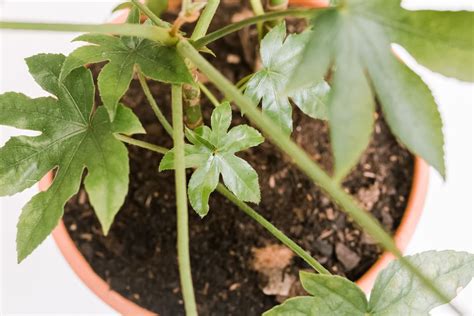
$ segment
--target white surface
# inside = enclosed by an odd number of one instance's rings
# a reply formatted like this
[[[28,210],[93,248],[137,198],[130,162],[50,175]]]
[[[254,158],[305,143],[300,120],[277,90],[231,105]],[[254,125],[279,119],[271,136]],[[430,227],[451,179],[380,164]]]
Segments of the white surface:
[[[445,183],[432,170],[428,196],[424,212],[416,232],[407,250],[407,254],[433,249],[453,249],[473,252],[473,170],[472,166],[473,152],[473,123],[474,85],[442,77],[414,65],[409,56],[405,56],[410,65],[415,67],[432,89],[437,100],[444,120],[446,140],[448,178]],[[0,228],[1,266],[0,311],[2,315],[27,314],[60,315],[80,314],[111,315],[116,314],[84,286],[71,270],[57,249],[51,238],[47,239],[35,252],[20,265],[16,263],[15,243],[16,225],[21,208],[38,189],[33,188],[11,197],[0,198]],[[45,95],[29,75],[23,59],[40,52],[57,52],[68,53],[77,45],[69,43],[75,34],[63,34],[46,32],[0,31],[0,93],[7,91],[20,91],[32,97]],[[104,22],[116,1],[77,1],[61,0],[45,2],[41,1],[0,0],[0,19],[7,20],[95,23]],[[427,1],[405,1],[408,8],[466,8],[473,10],[472,1]],[[455,301],[467,316],[473,314],[473,292],[471,284]],[[10,137],[21,132],[10,128],[2,128],[0,132],[0,147]],[[450,315],[450,311],[443,307],[436,310],[435,315]]]

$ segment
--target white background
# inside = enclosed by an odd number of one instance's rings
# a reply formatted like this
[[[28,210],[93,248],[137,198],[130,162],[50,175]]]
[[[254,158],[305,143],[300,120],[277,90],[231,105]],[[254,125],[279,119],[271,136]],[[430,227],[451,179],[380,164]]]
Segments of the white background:
[[[421,222],[406,252],[410,254],[431,249],[453,249],[474,252],[473,241],[473,166],[473,121],[474,85],[442,77],[418,66],[404,53],[404,58],[424,79],[433,91],[443,117],[446,142],[448,177],[446,183],[432,170],[428,196]],[[37,191],[35,187],[11,197],[0,198],[0,281],[0,311],[2,315],[31,314],[57,315],[82,314],[111,315],[115,313],[84,286],[71,270],[59,252],[51,238],[47,239],[37,250],[20,265],[16,263],[15,241],[16,225],[21,208]],[[44,32],[0,31],[0,93],[7,91],[19,91],[33,97],[45,95],[28,74],[23,58],[39,53],[67,53],[77,46],[69,41],[77,34]],[[0,0],[0,19],[5,20],[98,23],[108,20],[111,9],[117,1],[72,1],[68,0],[42,1]],[[406,8],[427,8],[474,9],[473,0],[404,1]],[[471,284],[455,301],[466,315],[473,315],[473,287]],[[26,132],[8,128],[0,128],[0,147],[12,136]],[[449,311],[442,307],[435,311],[435,315],[449,315]]]

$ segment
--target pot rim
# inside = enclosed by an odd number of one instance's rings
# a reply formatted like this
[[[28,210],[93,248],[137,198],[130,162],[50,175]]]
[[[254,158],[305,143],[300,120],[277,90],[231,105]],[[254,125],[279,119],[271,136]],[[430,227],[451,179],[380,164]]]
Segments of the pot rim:
[[[69,234],[62,219],[52,233],[54,240],[60,251],[69,265],[75,273],[89,289],[107,304],[124,316],[151,316],[156,314],[138,305],[110,288],[109,284],[99,276],[95,272],[76,246]],[[425,161],[418,156],[414,156],[415,160],[414,165],[412,184],[406,208],[400,223],[393,236],[395,242],[398,248],[402,251],[406,248],[413,234],[420,219],[428,189],[429,177],[429,167]],[[378,273],[390,263],[395,257],[385,250],[377,260],[356,282],[367,294],[370,291]],[[312,7],[323,7],[328,5],[327,0],[289,0],[292,5]],[[43,191],[47,189],[52,182],[53,178],[52,173],[48,173],[39,183],[39,189]],[[122,17],[118,17],[114,22],[120,21]]]

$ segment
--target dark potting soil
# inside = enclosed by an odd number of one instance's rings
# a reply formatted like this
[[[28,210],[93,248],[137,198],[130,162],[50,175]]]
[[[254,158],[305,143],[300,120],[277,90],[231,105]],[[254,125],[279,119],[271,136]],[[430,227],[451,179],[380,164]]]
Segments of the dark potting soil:
[[[140,305],[161,315],[184,315],[176,253],[176,216],[173,172],[157,172],[161,155],[134,147],[129,147],[131,172],[129,194],[107,237],[103,236],[97,219],[83,189],[67,204],[64,221],[68,230],[79,249],[95,271],[115,290]],[[259,315],[289,296],[303,294],[297,278],[299,270],[310,267],[280,244],[275,238],[217,192],[210,197],[210,213],[202,220],[190,207],[190,248],[194,286],[200,315]],[[308,251],[331,271],[356,281],[378,258],[382,250],[364,233],[301,172],[268,141],[241,154],[258,171],[263,200],[255,209]],[[410,192],[413,170],[413,157],[394,139],[382,118],[377,115],[373,140],[358,165],[343,183],[346,190],[353,195],[392,233],[399,225]],[[210,46],[218,57],[210,59],[233,83],[253,71],[255,57],[251,53],[252,31],[243,31]],[[330,172],[332,164],[327,123],[309,118],[295,109],[293,139],[307,151],[313,159]],[[171,148],[172,142],[155,118],[138,84],[135,80],[123,101],[135,111],[145,126],[147,134],[138,138]],[[217,25],[246,15],[239,1],[224,1],[218,14]],[[166,115],[170,118],[170,87],[150,82],[152,92]],[[207,122],[212,107],[203,96],[203,104]],[[248,123],[236,111],[233,124]],[[92,69],[97,74],[99,66]]]

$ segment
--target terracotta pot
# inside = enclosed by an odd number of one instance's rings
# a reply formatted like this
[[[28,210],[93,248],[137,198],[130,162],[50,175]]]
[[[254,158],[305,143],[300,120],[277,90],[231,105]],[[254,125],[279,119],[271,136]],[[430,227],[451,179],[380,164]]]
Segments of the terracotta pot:
[[[80,252],[71,238],[62,220],[53,233],[54,240],[65,258],[73,270],[86,285],[99,297],[106,303],[121,314],[127,316],[150,316],[155,314],[143,308],[110,289],[109,285],[93,271],[89,264]],[[399,249],[403,251],[413,234],[421,214],[428,186],[429,166],[420,158],[416,156],[412,186],[406,209],[399,226],[394,235],[394,239]],[[375,263],[356,283],[367,292],[370,290],[377,275],[394,257],[389,253],[384,253]],[[327,6],[327,1],[322,0],[289,0],[292,5],[312,7],[322,7]],[[52,182],[52,174],[48,174],[39,183],[40,190],[46,190]],[[180,1],[170,1],[172,7],[176,5]],[[116,23],[123,21],[123,16],[115,20]]]

